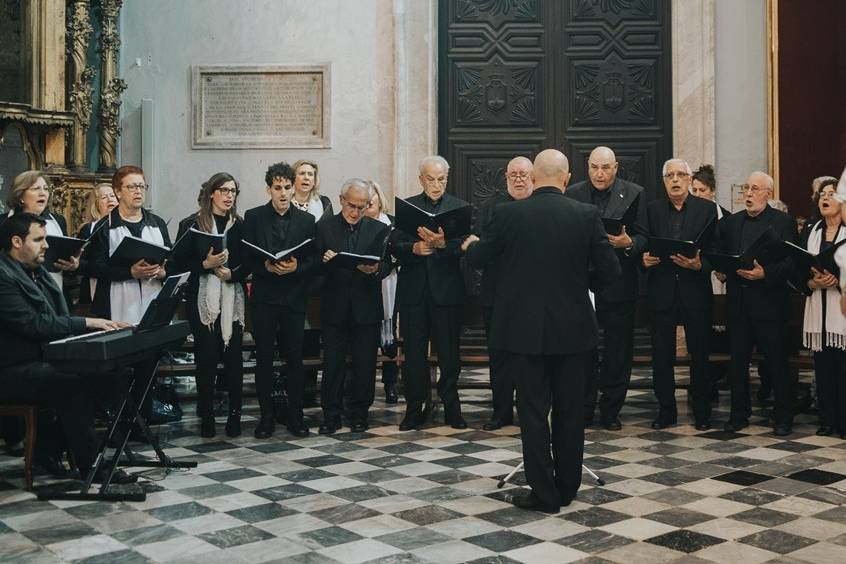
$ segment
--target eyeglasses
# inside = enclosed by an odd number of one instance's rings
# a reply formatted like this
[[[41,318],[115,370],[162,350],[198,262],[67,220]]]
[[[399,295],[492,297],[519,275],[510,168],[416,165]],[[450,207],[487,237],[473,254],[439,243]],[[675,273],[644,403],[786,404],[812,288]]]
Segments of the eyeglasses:
[[[133,192],[146,192],[149,188],[149,184],[139,183],[130,184],[123,186],[123,189]]]
[[[237,196],[240,192],[240,190],[236,188],[219,188],[215,191],[217,191],[225,195],[229,194]]]
[[[508,179],[515,180],[519,180],[517,179],[523,180],[528,179],[529,176],[529,172],[525,171],[520,171],[522,172],[513,172],[509,173],[506,175]]]
[[[690,174],[685,172],[671,172],[663,175],[663,178],[668,179],[672,179],[677,178],[682,179],[686,178],[690,176]]]
[[[741,184],[740,187],[740,192],[744,194],[757,194],[763,192],[767,192],[771,189],[764,187],[755,185],[751,186],[748,184]]]
[[[426,176],[424,179],[424,182],[429,185],[439,184],[440,185],[446,185],[448,180],[448,176],[436,178]]]

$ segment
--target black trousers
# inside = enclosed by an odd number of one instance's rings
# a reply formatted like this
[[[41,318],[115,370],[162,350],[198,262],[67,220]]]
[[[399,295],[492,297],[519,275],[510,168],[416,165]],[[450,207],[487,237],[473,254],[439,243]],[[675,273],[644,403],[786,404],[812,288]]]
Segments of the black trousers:
[[[584,426],[583,403],[585,382],[593,369],[594,353],[590,351],[580,354],[551,356],[511,354],[510,366],[520,377],[516,379],[518,391],[518,412],[520,420],[524,467],[527,481],[533,492],[543,504],[558,506],[560,497],[573,498],[580,487],[584,446]],[[552,409],[550,434],[549,416]]]
[[[822,351],[814,352],[816,387],[821,426],[834,426],[840,434],[846,433],[846,350],[829,347],[824,347]]]
[[[392,318],[391,318],[393,341],[390,345],[381,346],[382,355],[392,360],[383,362],[382,367],[382,374],[381,379],[382,383],[385,387],[398,384],[399,368],[397,362],[392,359],[396,359],[398,353],[396,325],[397,327],[397,317],[395,312]]]
[[[350,353],[352,360],[351,381],[347,387],[349,391],[348,408],[349,420],[355,422],[366,422],[369,409],[374,399],[376,359],[379,342],[379,324],[356,324],[349,318],[338,323],[329,321],[324,318],[322,325],[325,367],[321,387],[321,404],[325,421],[340,421],[343,404],[344,384],[346,369],[346,355]]]
[[[586,396],[585,415],[587,419],[592,419],[598,395],[597,390],[602,393],[599,399],[600,418],[604,421],[611,421],[618,417],[625,400],[631,377],[633,351],[635,302],[607,302],[597,301],[596,308],[597,316],[600,326],[603,330],[603,340],[601,344],[601,360],[589,379],[586,388]]]
[[[490,331],[493,307],[483,307],[483,317],[488,338],[489,370],[493,409],[492,419],[504,423],[511,423],[513,419],[514,397],[516,387],[513,374],[510,367],[508,352],[490,347]]]
[[[460,415],[460,406],[457,385],[460,369],[459,342],[462,314],[462,306],[439,306],[433,303],[428,291],[426,290],[424,300],[414,305],[400,304],[400,326],[404,343],[405,361],[402,372],[404,391],[407,402],[411,404],[420,404],[427,399],[430,385],[429,370],[427,358],[428,343],[431,338],[437,352],[440,375],[437,386],[438,395],[443,402],[446,419]]]
[[[284,305],[261,303],[253,303],[252,327],[256,348],[256,388],[262,419],[272,419],[274,415],[272,396],[274,386],[273,365],[278,336],[280,356],[286,360],[286,376],[288,400],[288,427],[298,428],[302,426],[303,416],[303,391],[304,385],[303,362],[303,342],[305,313],[293,311],[290,307]]]
[[[240,323],[233,323],[231,335],[228,346],[224,347],[221,330],[221,320],[219,316],[211,328],[201,322],[197,304],[188,302],[187,306],[189,322],[194,339],[195,361],[197,369],[196,375],[197,393],[197,415],[201,417],[213,417],[213,403],[218,363],[222,360],[224,367],[224,379],[228,396],[229,409],[240,411],[242,406],[243,366],[243,328]]]
[[[711,409],[710,400],[711,382],[708,358],[708,337],[710,333],[711,317],[710,310],[687,308],[676,297],[676,302],[671,308],[660,311],[651,311],[653,370],[653,387],[659,406],[659,417],[666,419],[677,419],[677,410],[675,391],[674,365],[676,346],[676,328],[678,323],[684,326],[687,348],[691,357],[690,378],[690,390],[695,421],[704,423],[710,421]]]
[[[0,401],[12,403],[17,402],[33,403],[38,406],[56,410],[61,424],[65,439],[79,469],[84,475],[93,464],[97,449],[94,422],[94,394],[99,382],[106,379],[59,372],[53,365],[43,362],[32,362],[0,369]]]
[[[765,360],[760,364],[765,366],[773,388],[774,396],[773,418],[776,425],[784,424],[792,425],[794,404],[796,396],[796,377],[788,370],[787,353],[783,323],[772,321],[755,321],[743,312],[739,318],[730,319],[728,326],[730,345],[729,377],[731,392],[731,420],[747,420],[751,414],[751,403],[749,381],[749,366],[753,347],[757,347]]]

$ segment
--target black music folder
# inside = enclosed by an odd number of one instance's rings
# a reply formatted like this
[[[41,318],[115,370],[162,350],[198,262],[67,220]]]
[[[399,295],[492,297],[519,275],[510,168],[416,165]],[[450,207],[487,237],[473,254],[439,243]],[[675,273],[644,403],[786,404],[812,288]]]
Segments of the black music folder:
[[[79,254],[88,240],[65,236],[47,235],[46,239],[48,244],[48,248],[45,253],[44,266],[49,272],[58,272],[58,269],[54,268],[53,264],[60,259],[69,261],[71,257]]]
[[[309,254],[314,252],[313,247],[313,239],[308,238],[294,247],[280,251],[276,253],[272,253],[246,240],[241,240],[247,250],[255,255],[273,263],[277,263],[287,261],[292,257],[299,259]]]
[[[694,241],[678,240],[669,238],[653,237],[649,237],[648,244],[648,249],[651,256],[669,260],[670,256],[677,254],[690,258],[694,258],[698,249],[704,249],[710,242],[716,227],[716,220],[711,220]]]
[[[149,264],[155,264],[159,265],[163,264],[166,259],[170,257],[171,251],[169,247],[141,239],[132,235],[126,235],[121,241],[118,246],[109,258],[109,263],[114,266],[131,266],[139,261],[143,259]]]
[[[740,254],[728,254],[716,252],[705,252],[704,255],[711,265],[713,270],[726,274],[733,273],[737,270],[752,270],[755,260],[762,266],[782,259],[787,253],[786,248],[770,225],[751,245],[747,250]]]
[[[782,242],[788,253],[795,261],[797,268],[797,272],[803,275],[809,274],[812,267],[820,271],[824,270],[834,275],[840,279],[840,270],[834,259],[834,256],[840,246],[846,243],[846,238],[833,244],[825,250],[816,254],[788,241]]]
[[[196,259],[204,260],[208,255],[209,249],[212,248],[214,254],[221,254],[226,247],[226,234],[214,234],[205,232],[191,227],[188,231],[190,235],[193,251]]]
[[[400,198],[395,198],[395,208],[396,212],[395,227],[417,239],[417,227],[424,227],[434,232],[442,228],[447,239],[468,235],[471,231],[472,209],[469,203],[455,209],[435,214],[426,211]]]
[[[621,216],[617,218],[607,218],[603,217],[602,220],[606,233],[612,235],[617,236],[621,234],[623,226],[629,228],[636,223],[638,207],[641,196],[639,193]]]
[[[150,302],[137,326],[133,327],[133,332],[141,332],[154,330],[170,324],[179,306],[190,276],[189,271],[166,278],[157,296]]]
[[[346,252],[338,252],[336,256],[329,261],[327,265],[334,268],[339,268],[356,271],[359,265],[370,266],[378,264],[381,259],[379,256],[371,255],[364,255]]]

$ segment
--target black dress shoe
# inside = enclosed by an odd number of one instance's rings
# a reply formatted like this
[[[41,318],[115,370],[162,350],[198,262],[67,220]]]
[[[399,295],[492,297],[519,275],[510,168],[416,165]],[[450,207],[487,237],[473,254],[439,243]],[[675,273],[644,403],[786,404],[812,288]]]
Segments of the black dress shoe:
[[[461,415],[458,415],[450,418],[445,418],[445,423],[449,425],[454,429],[466,429],[468,426],[466,422]]]
[[[668,427],[677,423],[677,419],[673,418],[661,417],[656,418],[651,425],[652,429],[660,430]]]
[[[554,505],[545,505],[540,502],[533,492],[512,498],[512,504],[517,507],[523,509],[543,512],[546,513],[558,513],[561,507]]]
[[[491,431],[498,430],[505,426],[512,425],[512,421],[503,421],[496,419],[492,419],[483,425],[483,430],[487,431]]]
[[[368,423],[365,421],[355,421],[350,426],[350,431],[353,433],[362,433],[368,430]]]
[[[748,427],[749,423],[747,418],[742,420],[730,420],[725,423],[724,427],[724,431],[731,432],[736,432]]]
[[[779,424],[774,427],[773,435],[780,437],[790,436],[793,433],[791,425],[787,424]]]
[[[275,430],[275,423],[273,419],[261,419],[259,423],[254,432],[254,437],[260,439],[264,439],[268,438],[272,436]]]
[[[342,427],[341,421],[337,420],[328,420],[319,426],[318,433],[321,435],[329,435],[333,434]]]
[[[227,437],[237,437],[241,435],[241,413],[240,409],[232,409],[229,413],[225,427],[225,432]]]
[[[711,425],[709,421],[705,421],[701,422],[696,422],[695,425],[695,429],[699,431],[706,431],[710,429],[711,429]]]
[[[397,389],[395,384],[385,384],[385,402],[388,404],[398,404],[398,396]]]
[[[406,431],[414,429],[419,429],[423,425],[424,419],[424,415],[422,412],[422,406],[420,405],[409,404],[406,409],[406,412],[404,418],[399,426],[399,431]]]
[[[620,419],[617,416],[612,419],[603,419],[602,424],[603,429],[611,431],[617,431],[621,430],[622,426]]]
[[[215,422],[215,418],[212,416],[204,416],[201,420],[201,437],[206,438],[211,438],[216,435]]]
[[[289,433],[293,434],[295,436],[301,438],[309,436],[310,432],[309,428],[304,425],[298,427],[290,426],[287,427]]]
[[[829,436],[833,434],[835,430],[833,426],[829,426],[825,425],[819,427],[815,434],[818,436]]]

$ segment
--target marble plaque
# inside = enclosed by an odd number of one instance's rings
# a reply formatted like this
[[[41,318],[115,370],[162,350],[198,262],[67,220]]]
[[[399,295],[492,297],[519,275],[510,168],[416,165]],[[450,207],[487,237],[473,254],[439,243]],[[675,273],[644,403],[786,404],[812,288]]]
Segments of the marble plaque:
[[[330,144],[330,69],[328,64],[314,65],[258,66],[193,66],[192,71],[193,130],[192,145],[193,149],[262,148],[328,148]]]

